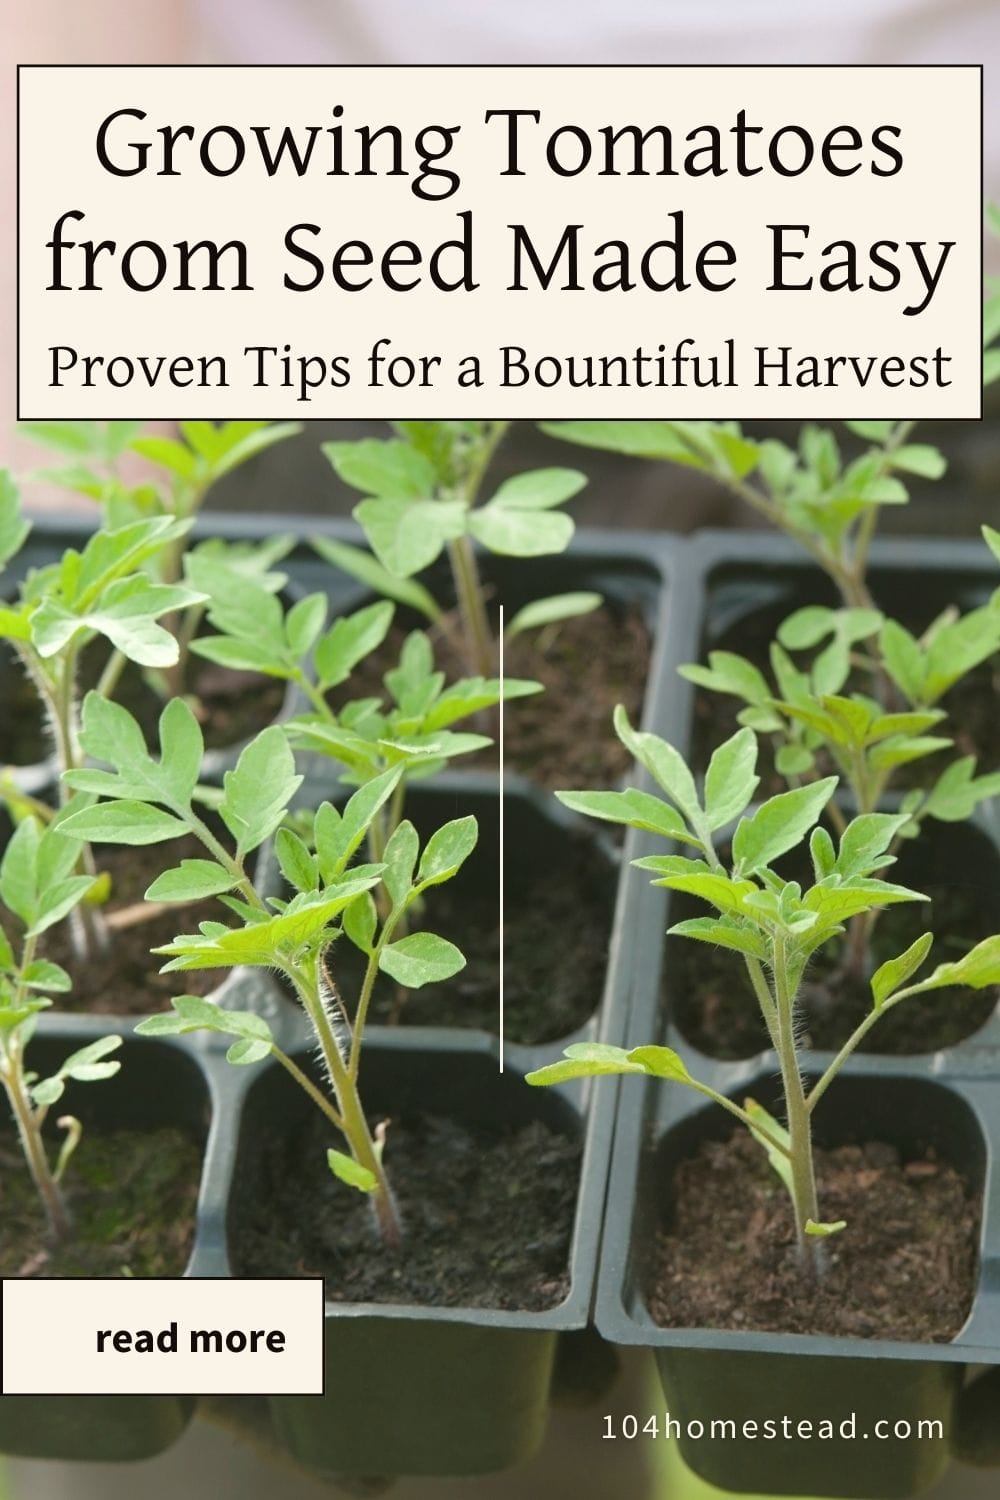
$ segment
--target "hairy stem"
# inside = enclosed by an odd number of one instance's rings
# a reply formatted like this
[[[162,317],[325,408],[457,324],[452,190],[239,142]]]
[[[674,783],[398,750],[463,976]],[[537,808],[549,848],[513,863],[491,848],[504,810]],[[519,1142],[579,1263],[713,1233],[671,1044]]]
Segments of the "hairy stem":
[[[311,968],[288,971],[313,1026],[322,1051],[341,1122],[340,1127],[354,1160],[374,1175],[376,1186],[370,1196],[381,1240],[388,1250],[399,1251],[402,1245],[402,1229],[389,1182],[363,1110],[356,1081],[342,1055],[324,1006],[319,979],[319,960]]]
[[[57,757],[62,772],[78,769],[81,762],[75,688],[79,647],[72,642],[62,656],[54,659],[52,673],[30,648],[25,657],[48,714],[55,740]],[[108,948],[108,933],[100,911],[85,901],[73,909],[69,921],[71,938],[78,957],[87,960]],[[96,877],[98,869],[90,843],[82,843],[77,868],[78,873]],[[59,785],[59,807],[65,806],[72,793],[60,776]]]
[[[478,674],[488,678],[494,675],[496,646],[489,623],[474,548],[468,533],[448,543],[448,553],[470,662]],[[496,421],[491,424],[476,448],[472,460],[460,486],[460,497],[467,511],[475,505],[481,485],[496,450],[510,424],[505,421]]]
[[[62,1192],[50,1166],[41,1133],[41,1124],[33,1108],[23,1074],[20,1048],[0,1058],[0,1079],[10,1104],[27,1164],[45,1211],[51,1237],[55,1242],[65,1238],[70,1228],[70,1220]]]
[[[783,939],[777,938],[774,943],[775,1004],[778,1022],[779,1056],[788,1120],[792,1185],[800,1266],[806,1274],[815,1275],[821,1268],[816,1242],[806,1233],[806,1222],[819,1220],[818,1202],[815,1181],[809,1111],[795,1047],[793,1010],[795,997],[789,986],[786,945]]]
[[[470,664],[476,673],[484,677],[491,677],[494,672],[495,645],[487,614],[475,555],[471,540],[467,534],[448,542],[448,552],[466,640],[466,649]]]

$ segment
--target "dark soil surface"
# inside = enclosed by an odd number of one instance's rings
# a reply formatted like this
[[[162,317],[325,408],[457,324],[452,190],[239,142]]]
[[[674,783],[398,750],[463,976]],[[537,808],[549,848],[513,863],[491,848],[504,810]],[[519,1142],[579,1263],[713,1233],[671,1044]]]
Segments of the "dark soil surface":
[[[1000,694],[1000,657],[978,665],[941,700],[939,706],[949,717],[929,733],[952,737],[956,747],[899,768],[893,775],[894,788],[931,785],[951,759],[970,754],[977,756],[979,772],[986,773],[1000,767],[1000,716],[997,712],[997,699]],[[751,660],[772,683],[768,651],[781,622],[806,600],[785,600],[781,604],[753,612],[704,648],[706,663],[709,649],[733,652]],[[696,770],[705,770],[713,750],[739,728],[735,717],[745,706],[743,700],[698,689],[695,696],[692,735],[692,763]],[[760,795],[774,795],[787,785],[774,769],[774,748],[767,736],[759,736],[760,749],[758,771],[761,777]],[[930,620],[908,618],[904,612],[901,619],[908,629],[919,634]],[[871,692],[870,684],[860,678],[845,690]],[[819,774],[837,773],[835,765],[820,764]],[[809,658],[804,653],[794,653],[793,660],[800,665]]]
[[[505,1036],[510,1041],[533,1045],[567,1036],[586,1022],[599,1006],[606,966],[611,921],[597,860],[581,861],[574,869],[549,878],[543,873],[507,881],[504,942]],[[501,940],[497,890],[465,890],[444,886],[430,891],[421,925],[455,943],[466,956],[467,966],[449,981],[405,992],[383,974],[377,982],[370,1020],[411,1025],[478,1028],[496,1032],[499,1027],[499,971]],[[350,1001],[359,991],[364,969],[364,957],[343,938],[329,954],[328,964],[344,997]]]
[[[109,941],[107,951],[83,960],[75,954],[70,923],[62,922],[41,937],[39,955],[63,965],[73,978],[73,991],[56,999],[61,1010],[118,1015],[135,1015],[169,1010],[171,997],[184,993],[207,995],[221,984],[229,971],[214,969],[165,974],[158,972],[165,959],[150,950],[168,943],[181,933],[197,932],[200,920],[225,920],[226,910],[214,899],[188,904],[172,903],[160,906],[142,901],[146,890],[163,870],[178,865],[183,858],[204,858],[205,850],[193,837],[170,843],[148,846],[94,846],[98,867],[112,876],[112,896],[106,908]],[[115,916],[127,918],[122,926]]]
[[[641,714],[651,651],[651,637],[639,608],[606,608],[510,640],[505,652],[505,675],[542,682],[545,692],[509,703],[505,716],[506,765],[547,787],[563,789],[614,786],[629,770],[632,760],[613,732],[612,717],[616,704],[624,702],[634,723]],[[386,697],[382,679],[385,671],[395,665],[408,630],[396,625],[380,650],[362,663],[349,682],[349,698]],[[449,618],[445,633],[431,631],[437,667],[447,673],[449,680],[474,674],[458,646],[457,622]],[[476,756],[461,757],[455,764],[464,767],[497,765],[497,751],[493,747]],[[488,715],[485,722],[456,724],[455,729],[496,735]],[[343,688],[333,702],[346,702]]]
[[[417,1302],[440,1306],[470,1306],[533,1311],[557,1305],[569,1291],[568,1257],[579,1175],[580,1143],[537,1122],[515,1129],[472,1127],[438,1116],[407,1116],[389,1125],[385,1161],[394,1183],[405,1236],[402,1255],[389,1255],[377,1247],[371,1210],[363,1195],[339,1182],[326,1167],[331,1129],[317,1112],[297,1130],[269,1137],[254,1164],[255,1182],[243,1184],[244,1214],[232,1240],[235,1271],[240,1276],[324,1275],[327,1297],[339,1301]]]
[[[285,683],[265,675],[230,670],[192,656],[184,687],[200,721],[207,749],[224,749],[242,743],[272,722],[280,712],[284,701]],[[0,659],[0,685],[4,710],[0,724],[0,765],[31,765],[45,760],[53,748],[35,691],[10,649],[2,646],[6,657]],[[124,669],[114,696],[138,721],[151,748],[158,748],[157,724],[165,702],[145,679],[141,669],[130,662]],[[104,642],[93,642],[81,656],[80,695],[96,683],[109,654]]]
[[[667,947],[663,988],[677,1024],[689,1041],[711,1057],[728,1060],[750,1057],[771,1045],[741,957],[735,953],[685,938],[670,938]],[[905,1001],[879,1019],[860,1050],[895,1055],[932,1052],[959,1042],[983,1027],[997,1005],[998,991],[953,987]],[[872,968],[901,953],[926,930],[936,934],[927,969],[960,955],[994,930],[987,914],[954,886],[922,886],[931,901],[886,908],[879,916],[871,939]],[[868,980],[837,972],[843,944],[833,942],[815,956],[800,993],[797,1013],[801,1046],[837,1051],[872,1007]],[[678,897],[671,921],[705,914],[704,904]]]
[[[86,1131],[68,1169],[64,1188],[74,1225],[71,1237],[55,1248],[48,1243],[45,1216],[12,1130],[0,1132],[0,1178],[4,1210],[0,1219],[0,1275],[7,1277],[157,1277],[181,1275],[188,1260],[194,1237],[194,1219],[201,1169],[201,1149],[187,1134],[175,1129],[102,1131],[95,1127]]]
[[[961,1330],[970,1310],[975,1289],[979,1208],[959,1173],[930,1154],[907,1162],[889,1145],[846,1146],[816,1153],[821,1213],[826,1221],[846,1220],[848,1228],[826,1242],[827,1272],[819,1282],[805,1280],[797,1271],[794,1231],[788,1196],[753,1139],[742,1133],[725,1142],[708,1142],[675,1172],[671,1219],[656,1241],[648,1282],[648,1301],[655,1320],[663,1326],[805,1333],[927,1342],[948,1342]]]

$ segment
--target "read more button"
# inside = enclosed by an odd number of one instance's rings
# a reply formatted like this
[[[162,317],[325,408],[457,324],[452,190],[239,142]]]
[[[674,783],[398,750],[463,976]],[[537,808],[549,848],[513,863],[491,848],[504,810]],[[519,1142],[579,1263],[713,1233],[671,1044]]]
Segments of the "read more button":
[[[2,1283],[2,1358],[0,1362],[0,1393],[5,1395],[162,1394],[323,1394],[324,1287],[321,1279],[238,1280],[179,1278],[139,1280],[117,1279],[7,1280]],[[47,1340],[38,1340],[39,1328],[59,1328],[60,1360],[53,1362]]]

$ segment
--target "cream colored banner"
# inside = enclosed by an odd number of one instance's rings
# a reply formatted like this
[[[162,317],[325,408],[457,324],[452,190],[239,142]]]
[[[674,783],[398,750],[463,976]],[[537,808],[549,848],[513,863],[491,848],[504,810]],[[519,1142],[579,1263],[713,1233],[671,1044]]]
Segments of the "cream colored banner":
[[[361,417],[979,417],[981,406],[981,70],[972,67],[913,67],[483,67],[28,67],[20,69],[20,260],[19,413],[22,418]]]
[[[2,1282],[2,1353],[0,1389],[4,1395],[151,1394],[321,1394],[323,1389],[323,1281],[316,1279],[231,1280],[185,1279],[21,1279]]]

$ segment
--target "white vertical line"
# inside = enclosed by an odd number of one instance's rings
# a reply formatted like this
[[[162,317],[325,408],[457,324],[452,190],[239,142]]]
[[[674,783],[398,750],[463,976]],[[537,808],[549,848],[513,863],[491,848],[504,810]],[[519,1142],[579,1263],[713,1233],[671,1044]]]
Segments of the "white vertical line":
[[[504,799],[505,745],[504,663],[504,605],[499,605],[499,674],[501,694],[499,705],[499,730],[498,734],[499,756],[499,923],[500,938],[499,959],[499,1071],[504,1072],[504,1012],[505,1006],[504,987],[505,983],[504,962],[505,939],[504,934],[504,905],[505,901],[504,882]]]

